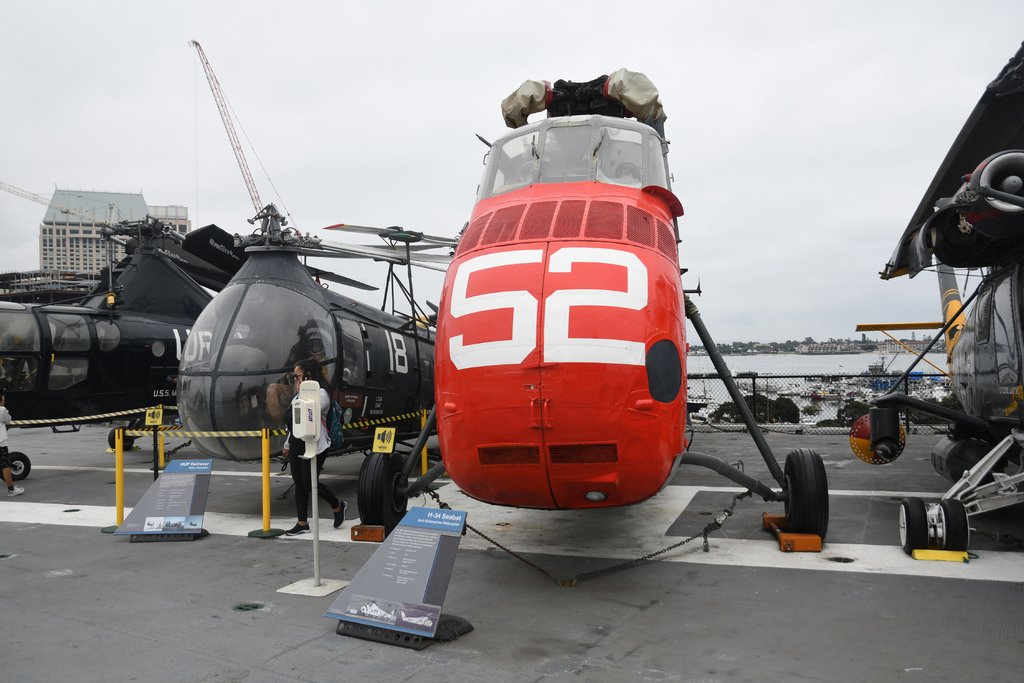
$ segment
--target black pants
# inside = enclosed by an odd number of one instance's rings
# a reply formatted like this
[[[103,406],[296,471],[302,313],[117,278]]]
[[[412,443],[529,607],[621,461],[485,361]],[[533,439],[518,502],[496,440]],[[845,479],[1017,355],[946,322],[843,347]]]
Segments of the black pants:
[[[311,461],[294,454],[296,449],[292,449],[289,455],[289,465],[295,486],[295,500],[297,517],[299,521],[306,522],[311,489]],[[340,501],[324,483],[318,480],[318,496],[330,504],[332,510],[340,505]],[[318,476],[322,471],[326,457],[326,452],[316,456],[317,470]]]

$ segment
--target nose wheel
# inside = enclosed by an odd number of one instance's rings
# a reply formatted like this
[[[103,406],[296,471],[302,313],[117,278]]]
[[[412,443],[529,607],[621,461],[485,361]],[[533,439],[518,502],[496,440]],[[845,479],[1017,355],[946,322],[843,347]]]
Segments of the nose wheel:
[[[402,480],[403,458],[399,453],[388,454],[372,453],[364,459],[359,474],[357,496],[360,517],[363,524],[384,526],[387,535],[397,526],[407,511],[408,500]]]
[[[925,504],[921,498],[906,498],[901,501],[899,513],[899,529],[901,546],[908,555],[919,549],[933,549],[957,551],[966,551],[969,544],[969,524],[965,505],[956,498],[944,499],[937,503]]]

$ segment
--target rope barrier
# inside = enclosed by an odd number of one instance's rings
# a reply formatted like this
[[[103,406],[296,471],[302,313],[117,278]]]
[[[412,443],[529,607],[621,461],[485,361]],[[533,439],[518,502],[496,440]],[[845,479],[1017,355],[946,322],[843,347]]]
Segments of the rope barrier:
[[[372,426],[407,420],[420,417],[426,411],[416,411],[393,416],[353,422],[342,425],[342,429],[361,429]]]
[[[146,413],[150,409],[156,408],[159,406],[150,406],[152,407],[120,411],[94,415],[77,417],[60,418],[27,420],[15,420],[10,423],[11,426],[39,426],[82,423],[102,420],[110,418]],[[167,410],[177,410],[177,406],[162,406]]]
[[[235,437],[239,438],[262,437],[262,430],[214,431],[197,431],[185,430],[180,427],[161,427],[142,428],[124,431],[124,435],[136,437],[150,435],[155,431],[162,433],[166,436],[191,438],[196,437]],[[287,435],[289,430],[281,429],[269,430],[270,434],[276,436]]]
[[[261,430],[207,431],[187,431],[177,426],[158,426],[156,427],[142,427],[130,430],[125,430],[125,435],[136,437],[149,435],[156,431],[172,437],[222,437],[239,438],[260,437],[262,434]],[[341,426],[346,430],[367,428],[367,427],[403,421],[419,417],[423,414],[423,410],[398,415],[347,423]],[[286,436],[290,431],[286,429],[274,429],[269,431],[272,436]]]

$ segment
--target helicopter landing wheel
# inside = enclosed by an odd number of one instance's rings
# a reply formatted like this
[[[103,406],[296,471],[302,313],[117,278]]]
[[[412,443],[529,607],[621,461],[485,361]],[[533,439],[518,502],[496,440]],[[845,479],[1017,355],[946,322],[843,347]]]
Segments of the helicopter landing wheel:
[[[811,449],[796,449],[788,454],[785,462],[784,471],[788,494],[785,506],[786,530],[792,533],[816,534],[824,541],[827,531],[829,519],[829,497],[826,472],[821,457]]]
[[[927,511],[924,502],[919,498],[906,498],[901,501],[899,513],[899,530],[901,546],[909,556],[915,549],[927,549],[929,533]]]
[[[969,527],[968,516],[964,504],[958,499],[942,499],[938,505],[943,523],[943,549],[953,551],[966,551],[969,543]]]
[[[901,501],[899,523],[901,544],[906,554],[912,554],[915,549],[930,549],[954,551],[966,551],[969,544],[969,525],[968,516],[964,505],[959,499],[945,499],[937,503],[926,504],[919,498],[908,498]]]
[[[387,535],[396,527],[407,511],[408,498],[399,489],[404,461],[401,455],[394,453],[390,454],[372,453],[364,459],[359,473],[357,499],[361,521],[365,524],[384,526]]]
[[[136,437],[127,435],[123,437],[123,451],[130,451],[134,446]],[[108,433],[108,445],[111,450],[116,450],[116,428],[110,430]]]
[[[20,481],[26,478],[29,474],[31,470],[31,466],[29,458],[23,453],[19,452],[10,452],[8,455],[10,468],[13,481]]]

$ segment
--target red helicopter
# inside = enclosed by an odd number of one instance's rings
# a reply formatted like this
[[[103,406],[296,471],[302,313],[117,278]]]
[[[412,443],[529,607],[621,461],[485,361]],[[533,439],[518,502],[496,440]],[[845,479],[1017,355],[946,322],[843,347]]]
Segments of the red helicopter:
[[[360,474],[359,505],[363,521],[393,527],[403,515],[408,497],[419,493],[444,470],[467,495],[494,504],[545,509],[572,509],[626,505],[646,500],[665,486],[680,463],[710,467],[770,500],[785,501],[794,529],[824,535],[828,519],[827,481],[820,457],[805,449],[789,454],[784,472],[775,460],[718,353],[713,357],[781,490],[776,491],[710,456],[686,452],[686,317],[690,317],[707,349],[717,351],[680,281],[678,219],[684,210],[670,188],[663,111],[656,89],[645,75],[623,69],[586,83],[528,81],[502,102],[503,117],[513,131],[491,144],[475,207],[446,275],[437,316],[435,404],[427,429],[435,422],[443,462],[409,484],[412,464],[398,455],[368,457]],[[549,117],[530,125],[528,115],[546,110]]]

